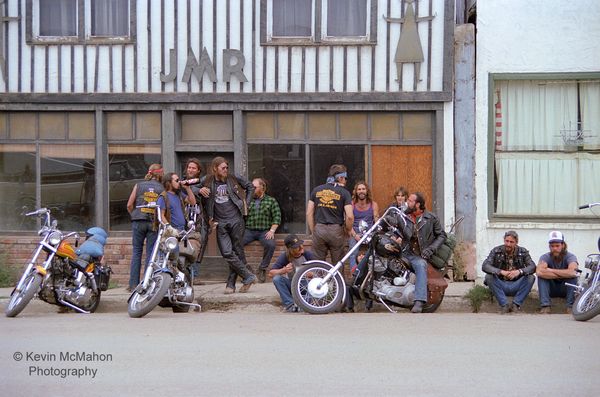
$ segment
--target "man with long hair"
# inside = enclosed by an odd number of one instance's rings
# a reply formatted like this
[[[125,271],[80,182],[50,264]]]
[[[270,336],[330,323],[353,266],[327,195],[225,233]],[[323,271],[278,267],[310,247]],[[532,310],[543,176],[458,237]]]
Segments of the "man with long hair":
[[[201,185],[197,184],[191,184],[190,186],[196,200],[196,205],[192,206],[190,205],[186,206],[186,211],[189,220],[195,213],[196,219],[195,231],[199,233],[200,253],[195,264],[194,262],[192,269],[194,278],[198,277],[201,262],[205,252],[209,233],[208,226],[208,221],[206,218],[206,211],[204,210],[202,198],[199,191],[200,191]],[[196,158],[190,158],[186,161],[184,169],[186,181],[183,181],[184,185],[201,177],[202,167],[200,160]]]
[[[566,298],[567,313],[571,313],[571,309],[574,302],[575,289],[566,285],[566,283],[577,284],[577,272],[578,264],[576,256],[567,250],[567,244],[564,239],[564,235],[559,231],[550,231],[548,243],[550,251],[541,256],[536,269],[536,273],[538,277],[538,289],[541,308],[539,313],[546,314],[550,314],[551,310],[551,297],[561,297]]]
[[[354,187],[352,195],[352,205],[354,218],[352,231],[350,232],[349,245],[349,249],[352,249],[360,239],[362,235],[359,229],[360,222],[364,220],[369,228],[376,222],[379,217],[379,208],[377,203],[372,200],[371,191],[366,182],[364,181],[358,181]],[[349,258],[351,272],[356,267],[358,251],[356,251]]]
[[[143,181],[136,184],[132,190],[127,203],[127,209],[130,215],[132,223],[132,256],[130,264],[130,271],[129,282],[127,290],[132,291],[140,282],[141,261],[143,252],[144,240],[146,243],[146,265],[147,265],[157,237],[157,231],[153,228],[154,213],[154,209],[136,207],[152,202],[156,202],[163,189],[162,183],[163,171],[161,164],[151,164]]]
[[[163,184],[164,190],[160,195],[157,202],[161,212],[162,219],[176,229],[182,231],[186,229],[186,223],[185,204],[196,205],[196,199],[189,185],[182,186],[179,176],[175,173],[171,172],[164,176]]]
[[[254,192],[254,185],[240,175],[233,175],[229,173],[229,164],[225,158],[219,156],[214,158],[211,164],[210,174],[202,180],[203,186],[200,190],[200,194],[206,198],[206,210],[210,225],[217,229],[217,242],[222,255],[229,266],[229,273],[224,294],[230,294],[235,292],[235,284],[238,276],[242,278],[242,286],[239,292],[247,292],[253,283],[257,283],[257,278],[248,268],[242,242],[245,228],[244,216],[248,216],[248,211]]]

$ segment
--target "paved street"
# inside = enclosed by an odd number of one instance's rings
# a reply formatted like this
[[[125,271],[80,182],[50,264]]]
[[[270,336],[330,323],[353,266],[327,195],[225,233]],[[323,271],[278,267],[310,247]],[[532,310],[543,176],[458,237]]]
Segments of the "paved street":
[[[125,313],[98,313],[94,315],[58,314],[51,310],[26,312],[14,319],[0,317],[0,383],[5,396],[156,395],[202,396],[363,395],[454,396],[597,396],[599,387],[600,317],[586,323],[575,322],[569,315],[512,315],[448,313],[421,315],[376,313],[336,314],[321,316],[276,313],[256,307],[252,312],[194,313],[176,315],[165,309],[157,309],[144,319],[129,319]],[[77,357],[77,351],[90,354]]]

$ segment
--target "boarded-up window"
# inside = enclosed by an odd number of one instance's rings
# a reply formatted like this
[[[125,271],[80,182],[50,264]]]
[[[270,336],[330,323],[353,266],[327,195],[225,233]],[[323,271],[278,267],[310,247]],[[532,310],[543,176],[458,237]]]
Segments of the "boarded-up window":
[[[90,139],[90,140],[95,138],[95,114],[91,112],[83,112],[79,113],[71,112],[68,116],[68,135],[70,139]]]
[[[39,113],[39,139],[65,139],[66,135],[65,113]]]
[[[273,113],[247,113],[246,116],[246,124],[245,122],[247,138],[248,140],[257,139],[274,139],[275,133]]]
[[[224,141],[231,142],[233,139],[233,122],[231,114],[183,114],[181,117],[181,135],[182,141]]]
[[[426,140],[428,141],[432,139],[432,130],[433,126],[432,113],[426,112],[419,112],[409,113],[407,112],[402,115],[403,138],[407,140]]]
[[[340,113],[340,134],[342,139],[353,140],[362,140],[367,139],[367,133],[368,129],[367,120],[367,113]]]
[[[309,116],[309,138],[316,140],[336,140],[336,117],[335,113],[310,113]]]
[[[278,118],[279,138],[286,139],[304,139],[305,135],[305,113],[282,113],[277,116]]]

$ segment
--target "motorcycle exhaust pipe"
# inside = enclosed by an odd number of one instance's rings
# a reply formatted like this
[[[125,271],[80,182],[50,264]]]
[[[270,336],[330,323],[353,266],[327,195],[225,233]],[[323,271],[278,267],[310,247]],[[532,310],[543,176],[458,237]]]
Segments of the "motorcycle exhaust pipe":
[[[75,310],[81,313],[87,314],[91,314],[90,313],[89,311],[86,311],[64,300],[59,300],[58,302]]]

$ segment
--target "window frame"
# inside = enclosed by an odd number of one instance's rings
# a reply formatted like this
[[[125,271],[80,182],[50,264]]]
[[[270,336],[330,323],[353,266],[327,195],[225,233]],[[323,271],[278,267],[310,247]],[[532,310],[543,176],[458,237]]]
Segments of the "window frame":
[[[126,36],[91,36],[91,0],[76,0],[77,8],[77,36],[39,36],[39,0],[26,0],[26,43],[30,45],[82,44],[96,44],[111,45],[132,44],[136,42],[136,33],[137,29],[136,0],[128,0],[129,18],[129,34]]]
[[[597,218],[593,215],[528,215],[525,217],[521,214],[500,214],[496,213],[497,188],[496,187],[496,169],[495,162],[496,158],[495,135],[495,92],[497,81],[524,80],[553,80],[557,81],[562,80],[566,82],[570,81],[585,80],[600,80],[600,72],[575,72],[571,73],[490,73],[488,76],[488,115],[487,132],[488,142],[487,149],[488,153],[487,158],[488,171],[487,176],[487,187],[488,219],[492,222],[511,222],[516,221],[521,223],[525,222],[545,224],[546,223],[567,223],[571,222],[586,223],[597,223]],[[553,152],[559,152],[555,150]]]
[[[263,46],[287,46],[291,45],[298,46],[332,46],[336,45],[373,46],[377,44],[377,18],[378,0],[367,0],[366,36],[326,36],[327,22],[327,0],[313,0],[312,24],[311,29],[313,33],[311,37],[272,37],[273,28],[272,5],[274,0],[261,0],[260,7],[260,44]]]

